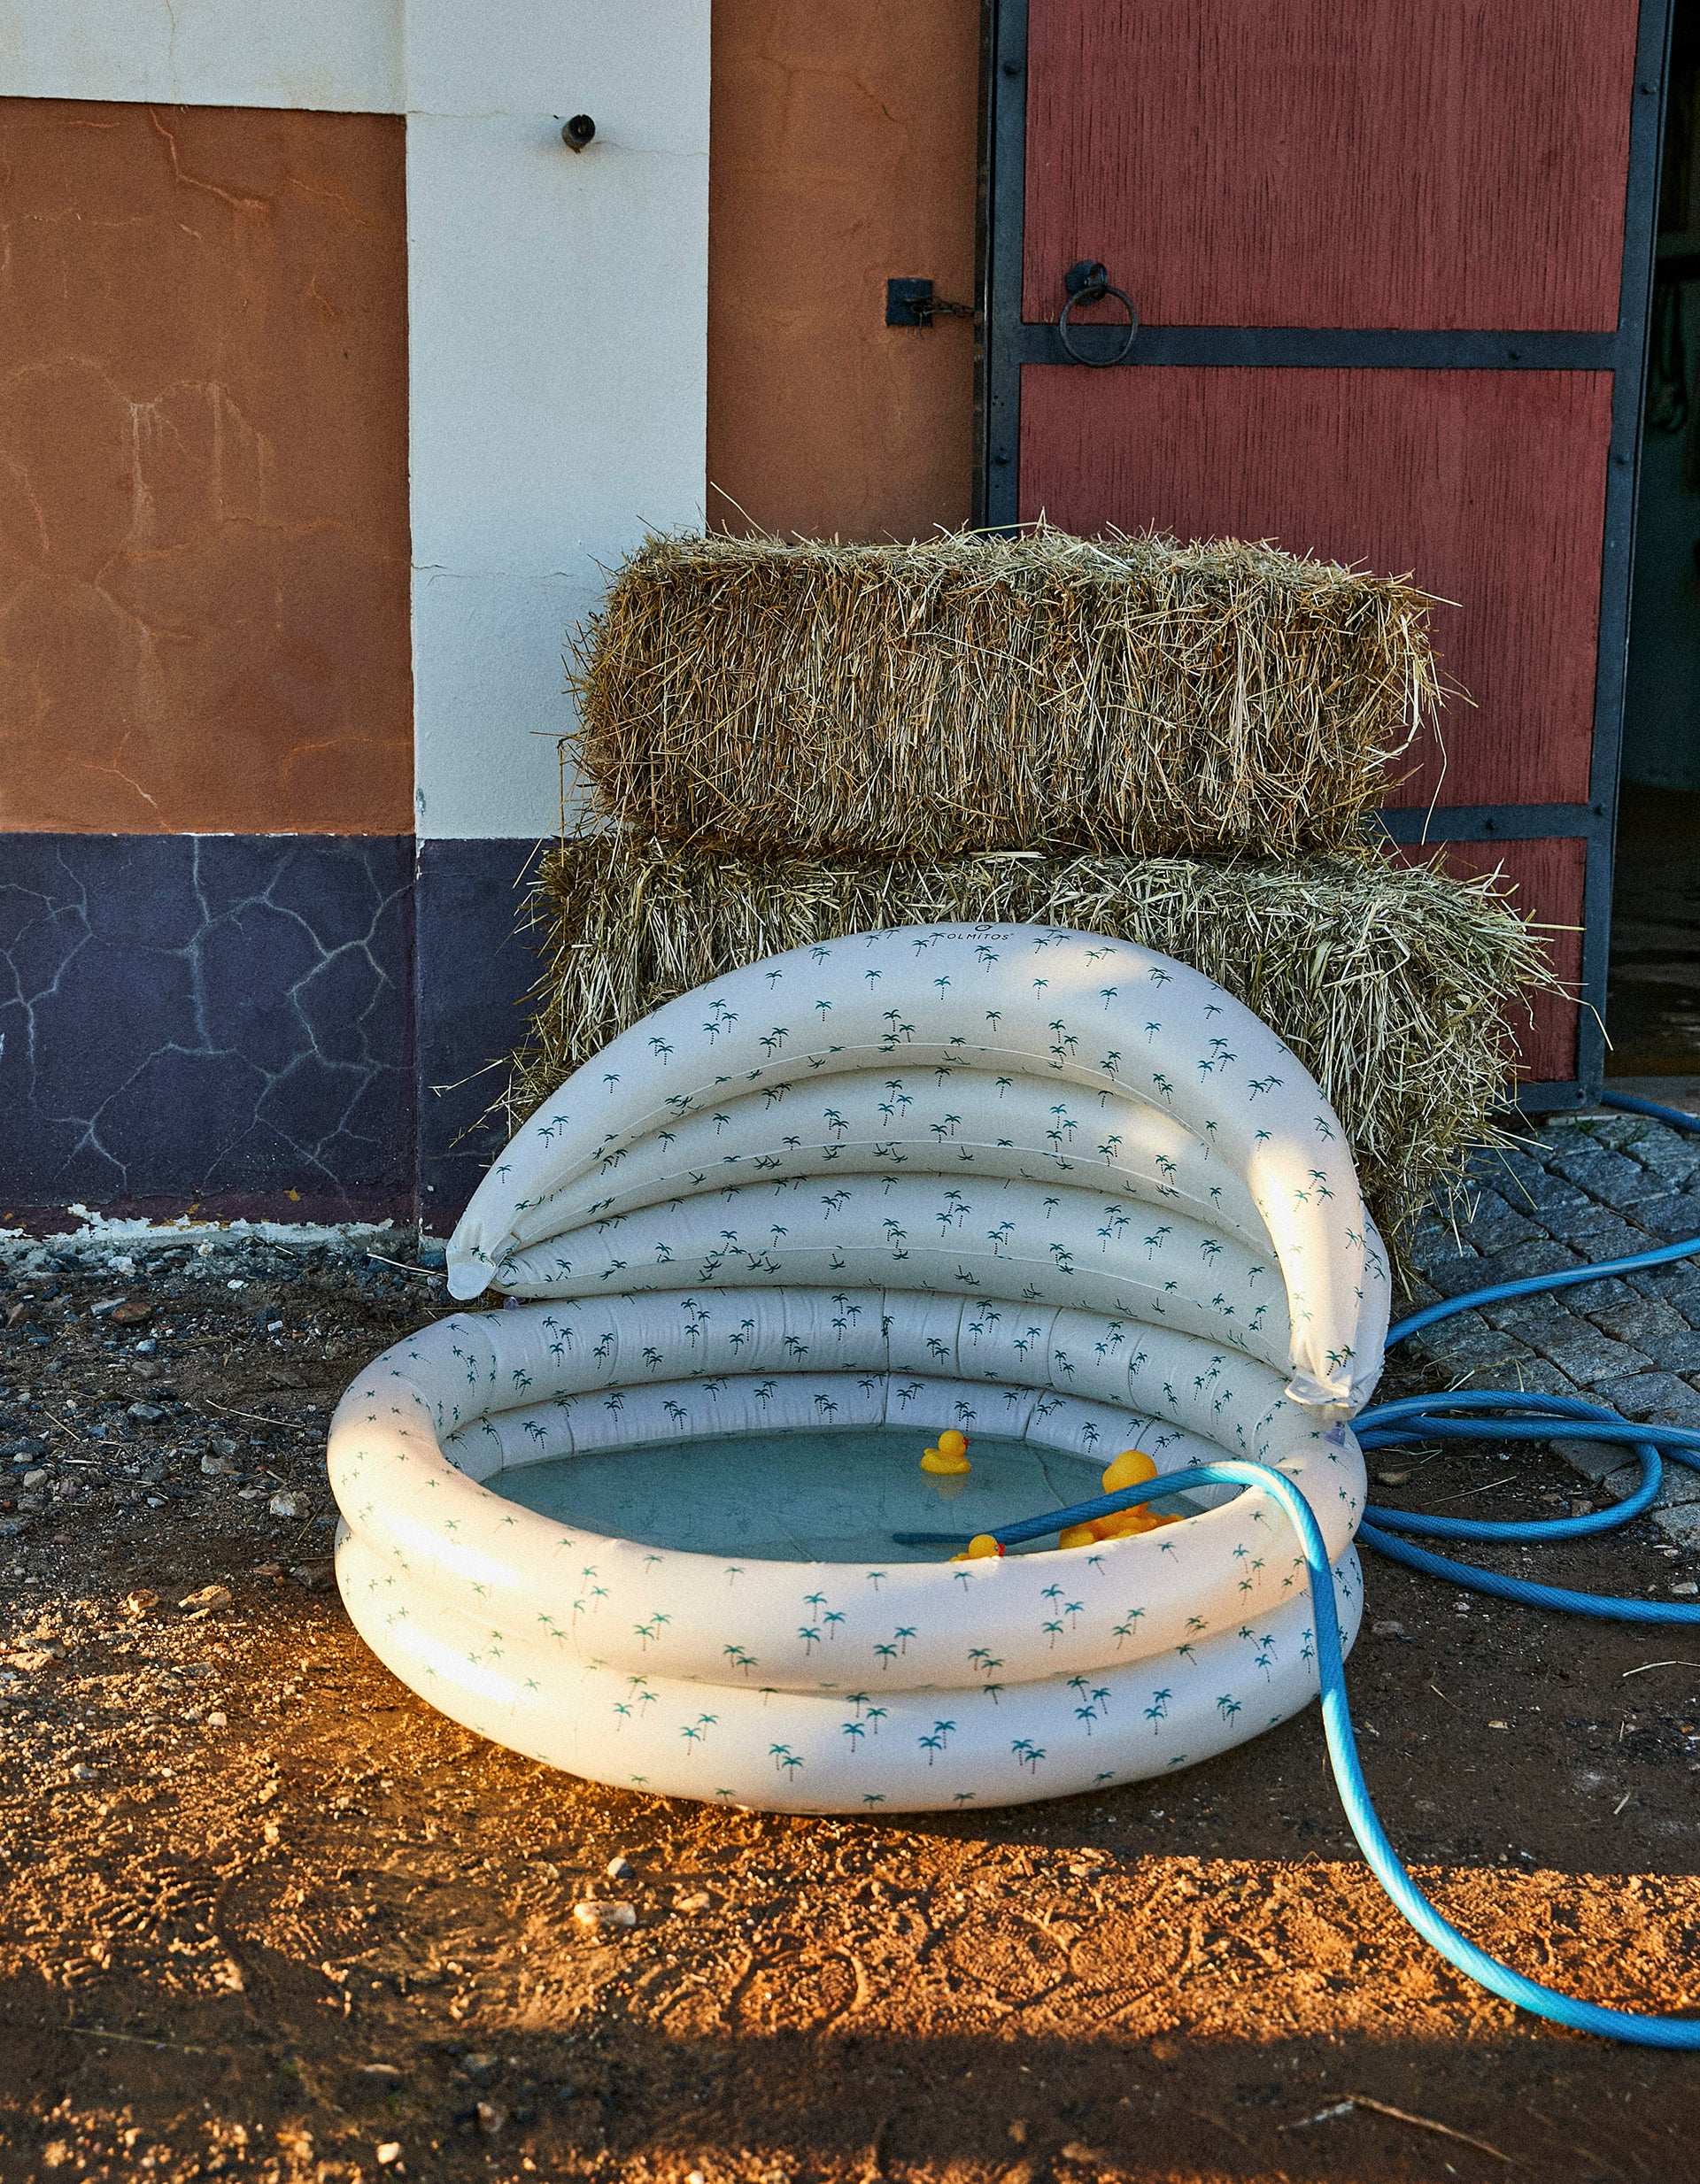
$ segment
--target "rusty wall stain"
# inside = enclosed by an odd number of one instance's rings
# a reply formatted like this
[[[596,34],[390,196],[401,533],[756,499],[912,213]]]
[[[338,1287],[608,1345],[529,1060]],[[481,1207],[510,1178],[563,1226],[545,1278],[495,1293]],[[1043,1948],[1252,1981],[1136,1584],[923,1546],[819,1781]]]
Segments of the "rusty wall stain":
[[[410,827],[412,777],[403,129],[394,117],[7,99],[0,100],[0,827],[17,830],[391,832]]]
[[[715,0],[713,22],[708,338],[708,511],[712,523],[859,539],[912,536],[969,520],[972,467],[972,326],[942,320],[925,335],[884,326],[887,275],[931,276],[941,298],[973,300],[979,0],[934,0],[924,9],[891,0]]]

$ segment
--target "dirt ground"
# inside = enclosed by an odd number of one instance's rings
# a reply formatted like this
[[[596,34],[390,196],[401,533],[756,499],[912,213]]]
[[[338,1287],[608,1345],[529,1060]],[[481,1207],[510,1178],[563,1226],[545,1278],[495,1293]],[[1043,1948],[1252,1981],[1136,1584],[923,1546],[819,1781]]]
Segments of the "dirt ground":
[[[547,2178],[1091,2184],[1091,2180],[1700,2180],[1700,2060],[1600,2043],[1519,2016],[1444,1968],[1388,1907],[1343,1827],[1314,1712],[1186,1776],[1092,1798],[916,1823],[781,1819],[586,1787],[478,1741],[398,1686],[354,1638],[328,1575],[332,1515],[321,1455],[330,1405],[359,1362],[444,1308],[439,1279],[360,1254],[185,1246],[135,1271],[49,1263],[0,1285],[0,2179],[514,2180]],[[1451,1918],[1523,1970],[1598,2001],[1656,2011],[1700,2005],[1700,1641],[1502,1608],[1368,1559],[1370,1617],[1349,1673],[1371,1786],[1394,1837]],[[1556,1512],[1579,1486],[1554,1456],[1420,1456],[1382,1500],[1502,1516]],[[1663,1596],[1691,1574],[1642,1525],[1539,1559],[1554,1581]],[[634,1928],[588,1933],[572,1906],[596,1895],[633,1903]]]

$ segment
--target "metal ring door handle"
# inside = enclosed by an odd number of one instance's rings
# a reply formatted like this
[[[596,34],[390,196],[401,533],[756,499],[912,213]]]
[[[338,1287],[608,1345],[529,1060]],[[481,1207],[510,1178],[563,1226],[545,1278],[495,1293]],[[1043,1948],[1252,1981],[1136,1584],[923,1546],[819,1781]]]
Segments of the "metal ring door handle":
[[[1073,362],[1093,368],[1106,368],[1123,364],[1130,354],[1140,327],[1138,311],[1128,293],[1109,281],[1106,268],[1097,261],[1084,260],[1070,268],[1063,281],[1068,295],[1055,324],[1063,350]],[[1092,357],[1080,353],[1070,338],[1070,315],[1076,304],[1098,302],[1108,297],[1119,300],[1130,314],[1124,341],[1114,354],[1105,357]]]

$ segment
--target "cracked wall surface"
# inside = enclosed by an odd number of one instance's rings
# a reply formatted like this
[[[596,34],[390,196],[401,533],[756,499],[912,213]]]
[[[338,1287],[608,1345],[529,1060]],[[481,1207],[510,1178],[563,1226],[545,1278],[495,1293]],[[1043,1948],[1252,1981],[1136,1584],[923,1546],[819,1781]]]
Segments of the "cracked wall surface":
[[[161,1212],[255,1197],[333,1219],[407,1211],[414,1182],[413,845],[410,838],[0,835],[0,1224],[24,1208],[147,1203]]]
[[[0,4],[0,1215],[51,1225],[71,1202],[166,1216],[187,1208],[315,1219],[413,1212],[449,1226],[506,1131],[490,1110],[537,967],[517,924],[516,879],[557,818],[561,636],[645,526],[699,521],[703,468],[710,12],[697,0],[545,8],[504,0],[471,12],[447,1],[97,1],[66,11]],[[561,143],[558,100],[598,117],[596,147],[580,158]]]
[[[412,760],[403,124],[390,116],[10,98],[0,100],[0,827],[16,830],[395,833],[411,826]]]

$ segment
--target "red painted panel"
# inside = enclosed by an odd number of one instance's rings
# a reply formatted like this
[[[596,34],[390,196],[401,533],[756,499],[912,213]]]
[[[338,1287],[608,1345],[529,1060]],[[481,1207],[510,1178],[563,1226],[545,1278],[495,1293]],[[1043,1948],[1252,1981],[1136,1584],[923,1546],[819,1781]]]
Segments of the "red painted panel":
[[[1498,871],[1516,890],[1511,899],[1520,914],[1552,929],[1547,935],[1553,970],[1573,990],[1580,979],[1587,845],[1576,838],[1502,843],[1449,843],[1402,849],[1395,853],[1410,860],[1436,860],[1463,877]],[[1576,1077],[1579,1007],[1573,999],[1542,992],[1529,1004],[1514,1004],[1507,1015],[1519,1055],[1518,1080],[1528,1083],[1560,1083]]]
[[[1387,572],[1410,572],[1439,599],[1433,627],[1446,673],[1475,698],[1473,708],[1455,700],[1444,720],[1445,764],[1433,751],[1406,753],[1394,804],[1583,801],[1588,795],[1611,386],[1609,374],[1162,367],[1099,371],[1062,366],[1026,367],[1022,393],[1020,513],[1085,534],[1156,527],[1186,538],[1239,535]]]
[[[1616,329],[1639,0],[1031,0],[1024,315],[1053,320],[1062,304],[1062,272],[1083,256],[1103,259],[1152,324],[1602,330]]]

